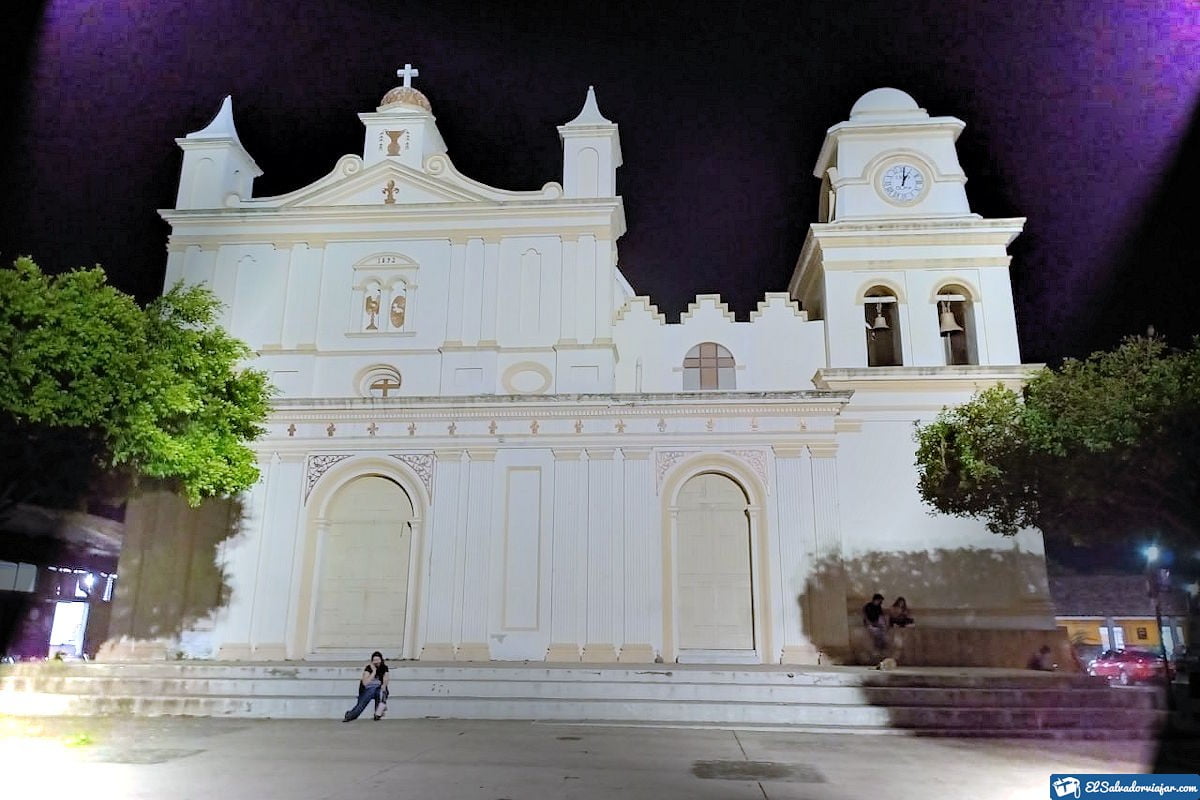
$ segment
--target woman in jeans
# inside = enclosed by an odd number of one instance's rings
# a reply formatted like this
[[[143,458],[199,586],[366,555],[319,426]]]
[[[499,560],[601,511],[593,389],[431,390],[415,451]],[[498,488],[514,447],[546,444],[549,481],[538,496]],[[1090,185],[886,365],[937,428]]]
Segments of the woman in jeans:
[[[377,721],[386,713],[387,706],[389,671],[381,652],[375,651],[371,656],[370,662],[365,666],[360,680],[357,704],[354,708],[346,712],[343,721],[348,722],[355,720],[365,709],[368,703],[374,700],[375,708],[373,719]]]

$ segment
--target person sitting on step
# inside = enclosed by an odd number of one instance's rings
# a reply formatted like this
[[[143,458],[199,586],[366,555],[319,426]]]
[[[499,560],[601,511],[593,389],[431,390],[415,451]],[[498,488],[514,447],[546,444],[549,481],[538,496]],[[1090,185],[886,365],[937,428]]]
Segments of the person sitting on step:
[[[868,603],[863,606],[862,613],[863,624],[871,635],[872,643],[876,650],[883,652],[887,650],[888,644],[888,618],[883,607],[884,596],[876,592]]]
[[[915,624],[915,621],[909,609],[905,598],[900,595],[894,602],[888,612],[888,617],[890,626],[903,628]]]
[[[1047,645],[1043,645],[1040,649],[1031,655],[1027,665],[1028,669],[1043,671],[1055,671],[1056,666],[1053,660],[1051,647]]]
[[[349,722],[357,719],[369,703],[374,699],[375,707],[373,719],[377,721],[383,717],[387,709],[389,670],[380,651],[375,651],[371,656],[370,662],[365,666],[360,679],[357,703],[354,708],[346,712],[344,716],[344,722]]]

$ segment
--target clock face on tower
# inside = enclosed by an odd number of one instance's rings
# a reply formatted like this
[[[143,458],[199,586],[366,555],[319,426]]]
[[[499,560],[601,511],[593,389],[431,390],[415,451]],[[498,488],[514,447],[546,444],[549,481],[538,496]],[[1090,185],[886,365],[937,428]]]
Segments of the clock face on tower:
[[[926,179],[922,169],[910,163],[902,162],[890,165],[882,174],[880,180],[880,189],[886,198],[896,203],[903,204],[910,204],[916,202],[923,194],[926,183]]]

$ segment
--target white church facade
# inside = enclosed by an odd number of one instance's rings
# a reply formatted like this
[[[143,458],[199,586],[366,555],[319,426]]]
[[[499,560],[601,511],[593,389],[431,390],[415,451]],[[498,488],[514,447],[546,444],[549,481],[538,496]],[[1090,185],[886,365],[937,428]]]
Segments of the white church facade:
[[[579,116],[558,128],[563,146],[563,178],[536,191],[506,191],[481,184],[455,170],[425,96],[405,80],[367,114],[363,153],[343,156],[327,176],[285,195],[253,197],[257,165],[238,140],[228,97],[208,127],[177,140],[185,155],[176,208],[161,212],[171,226],[166,282],[205,283],[226,303],[224,325],[251,346],[279,391],[259,452],[262,479],[246,496],[241,530],[218,551],[229,590],[226,604],[186,632],[186,655],[249,660],[358,658],[378,648],[390,657],[443,661],[809,663],[846,654],[861,604],[875,591],[906,596],[922,627],[1053,630],[1040,533],[998,538],[973,521],[930,515],[915,491],[913,424],[998,382],[1016,386],[1031,368],[1020,363],[1006,247],[1022,231],[1023,219],[984,219],[970,211],[954,143],[965,125],[952,117],[932,117],[903,92],[880,88],[861,97],[846,120],[829,129],[816,169],[822,201],[786,291],[768,294],[743,322],[716,295],[702,295],[672,324],[620,272],[617,247],[626,225],[615,177],[622,160],[618,126],[602,115],[590,88]]]

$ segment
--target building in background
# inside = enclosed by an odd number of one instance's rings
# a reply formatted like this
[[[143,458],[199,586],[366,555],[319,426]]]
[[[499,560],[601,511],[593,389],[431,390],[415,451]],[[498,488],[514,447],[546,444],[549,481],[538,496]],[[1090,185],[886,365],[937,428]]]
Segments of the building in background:
[[[36,660],[60,655],[67,658],[94,657],[107,637],[124,526],[120,520],[89,513],[55,510],[20,504],[7,512],[0,527],[0,657],[18,660]]]
[[[1147,578],[1142,575],[1111,574],[1080,576],[1050,576],[1050,584],[1058,627],[1063,628],[1084,662],[1106,650],[1133,648],[1158,652],[1162,641],[1167,653],[1170,657],[1187,644],[1188,596],[1184,588],[1163,592],[1160,597],[1163,633],[1160,640],[1153,596],[1148,589]]]

